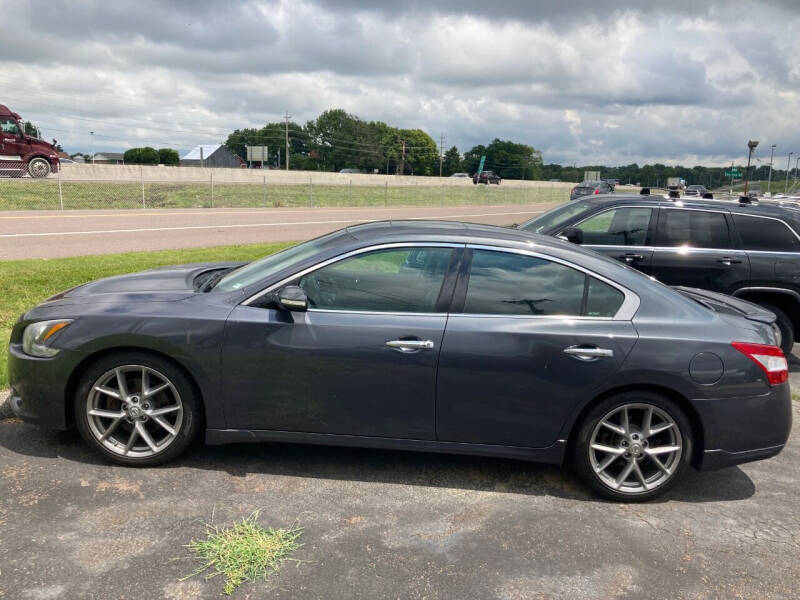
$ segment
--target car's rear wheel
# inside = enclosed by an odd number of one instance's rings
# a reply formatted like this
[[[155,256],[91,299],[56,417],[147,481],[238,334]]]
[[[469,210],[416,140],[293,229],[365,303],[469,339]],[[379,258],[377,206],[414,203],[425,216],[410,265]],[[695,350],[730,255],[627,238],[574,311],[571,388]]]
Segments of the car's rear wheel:
[[[92,365],[82,377],[75,400],[75,418],[79,431],[88,444],[108,459],[119,464],[135,466],[151,466],[171,460],[182,453],[196,435],[199,428],[199,404],[194,388],[183,372],[168,361],[151,354],[132,352],[107,357]]]
[[[659,394],[647,391],[629,391],[609,397],[593,408],[581,423],[573,448],[573,459],[576,470],[586,483],[602,496],[617,501],[646,501],[664,493],[676,483],[689,464],[692,446],[691,427],[681,408],[673,401]]]
[[[51,171],[51,165],[45,158],[33,158],[28,164],[28,172],[32,178],[43,178],[48,176]]]
[[[793,323],[786,313],[776,306],[765,302],[762,307],[772,312],[776,315],[776,325],[780,336],[778,343],[786,357],[790,356],[795,342],[794,329]]]

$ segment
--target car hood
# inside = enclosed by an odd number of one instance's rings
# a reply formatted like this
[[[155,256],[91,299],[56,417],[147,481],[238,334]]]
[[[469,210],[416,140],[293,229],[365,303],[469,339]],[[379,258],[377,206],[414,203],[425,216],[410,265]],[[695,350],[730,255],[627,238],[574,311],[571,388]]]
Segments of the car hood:
[[[757,305],[732,296],[701,289],[677,286],[673,288],[683,295],[698,302],[717,313],[731,314],[745,318],[749,320],[767,324],[772,324],[776,319],[775,314]]]
[[[118,299],[121,295],[126,300],[168,301],[181,299],[199,292],[198,286],[210,275],[219,270],[238,267],[247,263],[239,262],[214,262],[177,265],[157,268],[145,271],[96,280],[62,292],[50,298],[46,302],[71,303],[96,299]]]

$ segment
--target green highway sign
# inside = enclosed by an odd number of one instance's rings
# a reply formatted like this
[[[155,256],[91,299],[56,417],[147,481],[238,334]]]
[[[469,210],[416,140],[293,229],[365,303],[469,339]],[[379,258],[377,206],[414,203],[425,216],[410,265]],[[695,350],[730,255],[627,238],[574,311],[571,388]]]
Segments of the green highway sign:
[[[480,164],[479,165],[477,175],[478,179],[483,171],[483,170],[486,158],[486,157],[487,156],[483,155],[480,160]]]
[[[739,170],[735,169],[730,169],[726,171],[725,172],[725,176],[728,177],[741,178],[742,174]]]

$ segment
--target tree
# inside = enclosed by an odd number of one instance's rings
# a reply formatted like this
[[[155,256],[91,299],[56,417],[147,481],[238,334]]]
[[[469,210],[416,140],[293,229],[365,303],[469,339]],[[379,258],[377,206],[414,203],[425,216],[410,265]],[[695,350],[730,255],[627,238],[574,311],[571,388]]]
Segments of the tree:
[[[123,159],[126,164],[137,164],[146,165],[150,164],[154,165],[158,165],[160,159],[158,151],[151,147],[145,147],[141,148],[133,148],[126,151],[123,156]]]
[[[453,146],[445,152],[443,162],[443,176],[449,176],[457,172],[461,172],[462,162],[460,154],[456,146]]]
[[[176,150],[169,148],[162,148],[158,150],[159,159],[159,163],[168,166],[178,166],[180,163],[180,158],[178,153]]]
[[[405,174],[409,172],[414,175],[432,175],[435,170],[438,174],[438,147],[436,143],[427,133],[420,129],[407,129],[398,131],[401,139],[405,141],[406,152],[404,173],[397,174]]]
[[[286,124],[282,122],[269,123],[259,129],[252,128],[238,129],[229,135],[224,145],[231,151],[244,159],[247,157],[246,146],[268,146],[268,154],[266,162],[276,166],[281,166],[285,165]],[[293,122],[289,122],[289,144],[291,156],[290,163],[291,168],[297,169],[301,166],[292,164],[292,160],[295,155],[309,156],[308,134],[302,126]],[[278,160],[279,154],[281,158],[279,165]]]

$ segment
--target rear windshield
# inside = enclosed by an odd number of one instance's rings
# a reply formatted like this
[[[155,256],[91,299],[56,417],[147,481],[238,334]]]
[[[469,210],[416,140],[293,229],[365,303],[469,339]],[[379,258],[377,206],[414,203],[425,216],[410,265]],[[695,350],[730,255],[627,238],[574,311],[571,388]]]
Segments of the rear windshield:
[[[519,228],[523,230],[535,233],[539,233],[559,226],[569,220],[569,219],[582,213],[589,208],[590,203],[585,201],[578,200],[573,201],[550,210],[535,218],[521,225]]]

